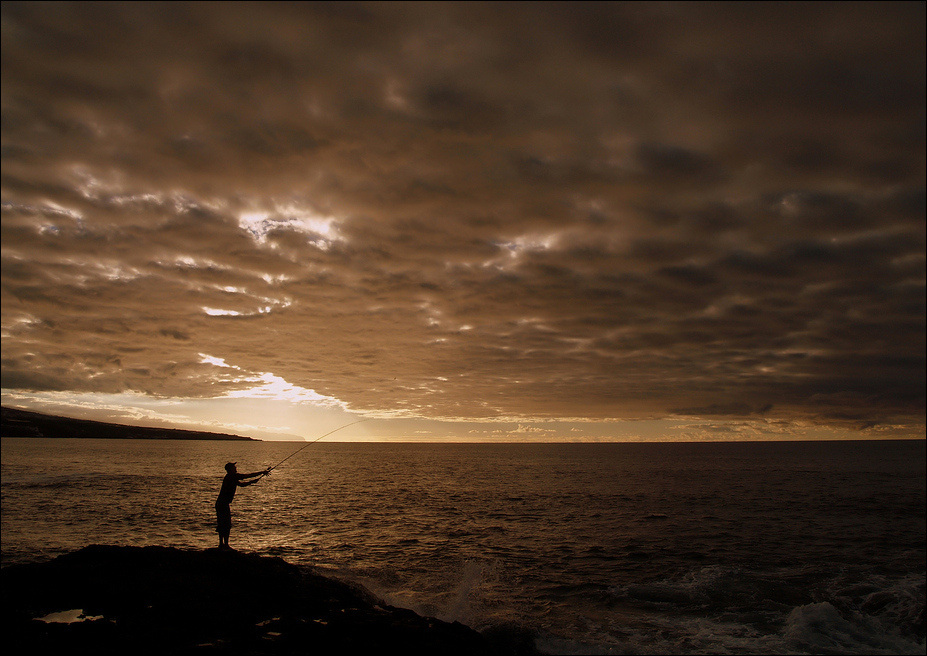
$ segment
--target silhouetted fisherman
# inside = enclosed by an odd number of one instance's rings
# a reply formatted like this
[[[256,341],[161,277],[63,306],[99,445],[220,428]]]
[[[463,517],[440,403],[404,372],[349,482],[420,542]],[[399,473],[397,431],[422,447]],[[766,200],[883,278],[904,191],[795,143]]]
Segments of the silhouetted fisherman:
[[[234,497],[237,487],[244,487],[258,482],[262,476],[267,475],[270,469],[248,474],[237,474],[236,463],[230,462],[225,465],[226,473],[215,506],[217,518],[217,532],[219,536],[219,548],[229,548],[229,538],[231,527],[231,517],[230,504]]]

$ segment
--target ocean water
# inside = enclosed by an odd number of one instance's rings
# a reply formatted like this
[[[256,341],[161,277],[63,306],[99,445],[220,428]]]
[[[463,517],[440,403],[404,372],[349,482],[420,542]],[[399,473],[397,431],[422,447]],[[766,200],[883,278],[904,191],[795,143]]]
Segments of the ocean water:
[[[360,583],[392,604],[483,630],[492,628],[529,635],[545,653],[925,654],[925,442],[882,442],[619,444],[355,444],[319,442],[306,448],[257,485],[240,489],[233,504],[232,545],[240,550],[282,557],[292,563]],[[213,504],[229,459],[244,473],[275,464],[300,447],[300,443],[34,439],[2,439],[2,564],[45,560],[92,543],[208,548],[217,545]]]

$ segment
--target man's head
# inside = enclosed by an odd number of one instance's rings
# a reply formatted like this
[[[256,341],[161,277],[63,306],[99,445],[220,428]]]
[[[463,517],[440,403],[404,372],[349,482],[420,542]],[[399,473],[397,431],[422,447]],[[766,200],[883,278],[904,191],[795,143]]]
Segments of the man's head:
[[[225,466],[226,471],[230,473],[233,473],[237,471],[236,466],[237,463],[233,462],[228,462]]]

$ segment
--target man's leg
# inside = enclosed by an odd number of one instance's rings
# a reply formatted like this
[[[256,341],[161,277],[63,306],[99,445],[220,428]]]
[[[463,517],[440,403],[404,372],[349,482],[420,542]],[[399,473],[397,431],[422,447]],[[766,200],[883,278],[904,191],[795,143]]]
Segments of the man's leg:
[[[229,504],[216,503],[217,523],[217,531],[219,535],[220,547],[228,546],[229,537],[231,526],[231,514]]]

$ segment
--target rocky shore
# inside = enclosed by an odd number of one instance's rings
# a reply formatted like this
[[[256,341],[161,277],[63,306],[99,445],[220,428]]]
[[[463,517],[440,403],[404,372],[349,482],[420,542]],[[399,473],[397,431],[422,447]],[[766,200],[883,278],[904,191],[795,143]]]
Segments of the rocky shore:
[[[122,547],[93,545],[44,563],[13,565],[0,570],[3,594],[3,633],[5,646],[14,648],[11,653],[174,654],[188,653],[261,655],[396,652],[418,654],[472,654],[531,653],[530,645],[487,637],[459,623],[448,623],[387,605],[362,588],[302,570],[278,558],[214,549],[190,551],[166,547]]]

